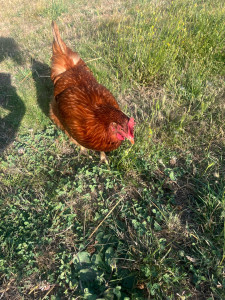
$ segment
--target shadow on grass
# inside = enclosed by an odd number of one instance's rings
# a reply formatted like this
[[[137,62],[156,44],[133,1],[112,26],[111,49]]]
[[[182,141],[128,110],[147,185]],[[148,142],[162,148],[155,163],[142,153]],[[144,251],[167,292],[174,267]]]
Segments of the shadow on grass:
[[[20,65],[23,63],[23,58],[20,52],[20,50],[17,44],[14,40],[14,39],[6,37],[0,37],[0,62],[9,57],[16,63]]]
[[[32,76],[35,82],[36,88],[37,101],[39,106],[43,112],[46,116],[49,116],[49,104],[51,99],[53,95],[53,85],[50,76],[50,68],[48,65],[35,60],[36,59],[32,59],[31,63],[32,67]]]
[[[24,104],[20,97],[17,95],[15,87],[12,86],[11,81],[11,75],[8,73],[0,73],[0,108],[1,106],[0,115],[0,152],[6,149],[13,141],[22,119],[25,113],[26,109]],[[20,65],[23,62],[22,57],[19,51],[19,48],[15,41],[11,38],[0,37],[0,62],[9,57],[16,63]]]
[[[17,95],[16,90],[11,84],[11,75],[7,73],[0,73],[0,106],[5,110],[1,110],[0,125],[0,151],[3,151],[9,145],[13,142],[21,121],[25,113],[26,108],[21,98]]]

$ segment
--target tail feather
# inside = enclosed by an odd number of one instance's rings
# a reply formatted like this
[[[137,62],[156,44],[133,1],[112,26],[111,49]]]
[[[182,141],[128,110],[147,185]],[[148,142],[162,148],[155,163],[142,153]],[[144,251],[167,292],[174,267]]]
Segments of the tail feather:
[[[67,47],[61,38],[57,24],[53,21],[52,22],[52,30],[54,39],[53,44],[53,54],[57,54],[57,52],[59,53],[66,54],[67,52]]]
[[[52,21],[52,26],[53,36],[54,38],[52,47],[53,51],[52,62],[51,79],[55,82],[57,80],[57,76],[70,69],[76,65],[80,60],[78,53],[74,52],[68,47],[66,45],[61,38],[58,27],[54,21]]]

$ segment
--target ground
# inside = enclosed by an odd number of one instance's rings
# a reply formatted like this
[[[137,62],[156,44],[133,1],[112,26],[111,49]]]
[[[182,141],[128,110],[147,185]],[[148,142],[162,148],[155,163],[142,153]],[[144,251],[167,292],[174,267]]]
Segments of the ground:
[[[185,0],[165,1],[80,1],[40,0],[31,2],[11,0],[1,3],[0,20],[1,31],[0,44],[0,149],[0,206],[0,299],[223,299],[225,284],[224,260],[225,256],[225,213],[224,114],[225,110],[224,61],[224,6],[222,0],[190,1]],[[90,153],[92,157],[78,155],[79,151],[50,120],[48,114],[53,88],[50,78],[50,66],[52,35],[50,23],[53,19],[57,22],[64,41],[81,55],[99,81],[112,91],[124,112],[136,120],[135,141],[133,147],[125,142],[119,149],[109,154],[109,165],[99,165],[98,153]]]

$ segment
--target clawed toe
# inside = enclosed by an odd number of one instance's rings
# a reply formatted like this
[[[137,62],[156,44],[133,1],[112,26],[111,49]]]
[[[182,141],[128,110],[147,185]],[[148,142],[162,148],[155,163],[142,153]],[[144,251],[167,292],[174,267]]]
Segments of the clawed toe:
[[[79,156],[84,155],[90,158],[91,159],[93,159],[91,155],[89,155],[88,151],[89,150],[81,146]]]
[[[105,153],[106,152],[100,152],[100,163],[104,163],[108,165],[109,163],[109,162]]]

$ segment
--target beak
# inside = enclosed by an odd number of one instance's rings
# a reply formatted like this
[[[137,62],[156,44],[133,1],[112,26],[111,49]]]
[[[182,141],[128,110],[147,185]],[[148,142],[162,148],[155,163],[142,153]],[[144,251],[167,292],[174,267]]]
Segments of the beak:
[[[134,138],[129,136],[128,139],[131,143],[132,144],[134,144]]]

